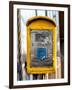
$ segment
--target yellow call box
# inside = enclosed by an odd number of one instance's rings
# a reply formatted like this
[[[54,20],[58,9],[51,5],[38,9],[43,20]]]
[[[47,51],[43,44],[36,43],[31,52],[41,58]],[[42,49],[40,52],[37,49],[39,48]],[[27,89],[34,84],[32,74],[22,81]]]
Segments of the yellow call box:
[[[56,25],[54,21],[46,16],[37,16],[30,18],[27,22],[26,24],[27,28],[27,72],[31,74],[39,74],[54,73],[56,70]]]

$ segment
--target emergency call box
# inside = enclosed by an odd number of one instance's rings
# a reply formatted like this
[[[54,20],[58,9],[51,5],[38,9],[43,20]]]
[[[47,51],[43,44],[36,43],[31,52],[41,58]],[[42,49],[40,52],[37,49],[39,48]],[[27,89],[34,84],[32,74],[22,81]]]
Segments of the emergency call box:
[[[36,16],[34,17],[33,17],[28,20],[26,26],[27,24],[27,72],[32,74],[36,74],[53,73],[56,71],[56,25],[54,21],[46,16]]]

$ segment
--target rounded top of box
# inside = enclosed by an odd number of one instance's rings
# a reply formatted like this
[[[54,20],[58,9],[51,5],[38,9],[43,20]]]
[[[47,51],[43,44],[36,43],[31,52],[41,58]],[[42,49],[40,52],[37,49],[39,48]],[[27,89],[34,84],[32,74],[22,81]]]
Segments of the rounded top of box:
[[[52,20],[54,19],[52,19],[47,16],[35,16],[29,19],[28,20],[26,24],[26,26],[27,26],[33,22],[34,21],[40,20],[44,20],[49,22],[52,23],[56,28],[56,23]]]

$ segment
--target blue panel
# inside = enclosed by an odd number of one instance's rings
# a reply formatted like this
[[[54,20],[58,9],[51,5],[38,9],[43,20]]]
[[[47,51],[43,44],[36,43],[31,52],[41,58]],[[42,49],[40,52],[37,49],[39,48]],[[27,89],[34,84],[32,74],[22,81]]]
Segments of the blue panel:
[[[38,60],[45,60],[46,56],[46,48],[37,48],[37,56]]]

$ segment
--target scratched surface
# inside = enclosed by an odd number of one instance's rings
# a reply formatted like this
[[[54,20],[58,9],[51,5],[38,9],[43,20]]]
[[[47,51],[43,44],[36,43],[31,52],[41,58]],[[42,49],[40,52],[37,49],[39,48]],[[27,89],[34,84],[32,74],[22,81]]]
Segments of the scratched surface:
[[[32,30],[31,33],[31,66],[36,67],[48,67],[53,65],[52,54],[52,31],[46,30],[42,31],[44,30]]]

